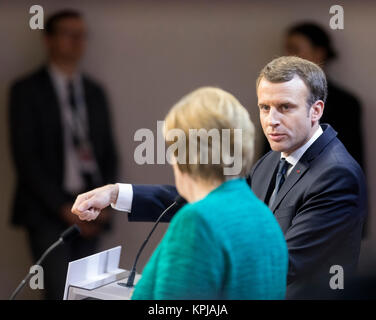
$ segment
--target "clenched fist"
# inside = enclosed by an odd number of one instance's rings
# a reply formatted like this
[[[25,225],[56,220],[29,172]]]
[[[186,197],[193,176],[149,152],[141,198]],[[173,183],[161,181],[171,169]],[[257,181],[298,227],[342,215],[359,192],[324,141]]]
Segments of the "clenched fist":
[[[118,185],[114,184],[110,184],[105,186],[104,186],[79,195],[76,200],[72,207],[71,212],[79,217],[79,219],[88,221],[96,219],[103,209],[110,205],[112,203],[116,203],[119,191]]]

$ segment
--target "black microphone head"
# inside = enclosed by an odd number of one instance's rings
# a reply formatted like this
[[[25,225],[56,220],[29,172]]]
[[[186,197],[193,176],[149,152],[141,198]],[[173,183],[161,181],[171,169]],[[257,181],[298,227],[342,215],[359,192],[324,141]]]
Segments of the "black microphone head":
[[[72,240],[74,238],[80,234],[80,230],[78,226],[75,224],[74,224],[63,232],[60,236],[60,237],[63,241],[64,242],[68,242]]]
[[[180,206],[184,204],[186,204],[186,200],[182,197],[179,195],[178,194],[175,198],[176,205]]]

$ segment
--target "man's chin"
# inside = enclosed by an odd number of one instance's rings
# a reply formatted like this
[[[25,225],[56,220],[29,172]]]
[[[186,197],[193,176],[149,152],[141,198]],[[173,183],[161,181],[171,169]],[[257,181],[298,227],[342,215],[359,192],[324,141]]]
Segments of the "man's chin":
[[[270,146],[272,151],[283,153],[284,158],[285,157],[287,157],[292,154],[291,153],[295,151],[296,149],[287,148],[287,147],[280,145],[272,145]]]
[[[277,152],[283,152],[285,150],[284,146],[278,143],[273,142],[271,143],[269,142],[271,150]]]

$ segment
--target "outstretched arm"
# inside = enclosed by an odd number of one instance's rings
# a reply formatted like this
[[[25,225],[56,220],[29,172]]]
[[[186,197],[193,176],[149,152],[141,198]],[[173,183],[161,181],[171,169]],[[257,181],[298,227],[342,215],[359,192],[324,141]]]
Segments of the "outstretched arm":
[[[128,185],[110,184],[105,186],[98,188],[78,196],[72,208],[72,213],[78,215],[80,219],[89,221],[97,218],[101,211],[108,206],[111,205],[116,209],[128,212],[129,221],[155,221],[161,213],[165,209],[173,202],[178,193],[174,186],[154,185]],[[168,213],[161,221],[166,222],[170,221],[172,217],[179,208],[178,206]]]

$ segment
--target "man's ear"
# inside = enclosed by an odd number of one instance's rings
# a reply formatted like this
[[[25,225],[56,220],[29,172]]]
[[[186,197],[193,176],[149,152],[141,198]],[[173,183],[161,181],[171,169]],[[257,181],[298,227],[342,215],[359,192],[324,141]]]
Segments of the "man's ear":
[[[310,111],[311,115],[311,118],[312,122],[318,122],[322,116],[323,115],[324,107],[324,102],[321,100],[317,100],[311,107]]]

